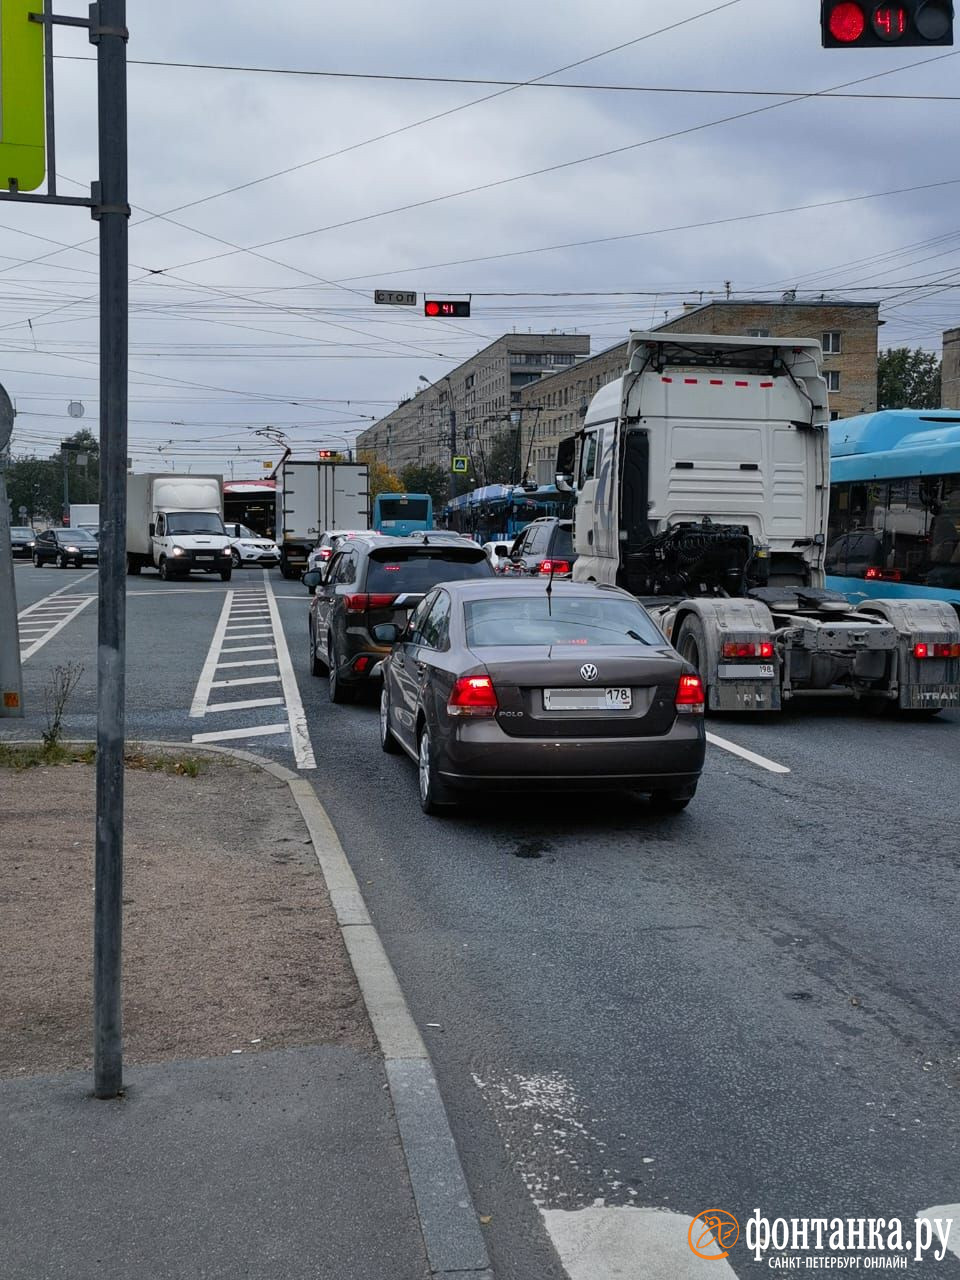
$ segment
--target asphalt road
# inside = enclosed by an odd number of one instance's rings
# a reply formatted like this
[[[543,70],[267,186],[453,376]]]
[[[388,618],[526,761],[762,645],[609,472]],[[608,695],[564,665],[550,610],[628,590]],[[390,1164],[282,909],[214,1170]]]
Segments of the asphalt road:
[[[488,798],[451,817],[430,820],[419,811],[413,762],[381,754],[374,703],[335,708],[307,666],[306,592],[256,570],[233,580],[162,584],[151,574],[129,583],[128,735],[188,740],[194,735],[276,728],[291,710],[265,594],[282,620],[316,769],[306,769],[333,820],[431,1054],[500,1280],[562,1275],[552,1241],[563,1244],[565,1224],[594,1220],[564,1212],[602,1206],[632,1224],[637,1277],[656,1276],[656,1233],[625,1207],[665,1209],[685,1220],[716,1205],[738,1217],[902,1217],[960,1201],[960,946],[956,940],[960,894],[960,712],[923,723],[870,718],[850,708],[807,708],[770,721],[709,720],[709,732],[762,757],[759,764],[712,745],[698,796],[685,814],[663,818],[632,797]],[[4,736],[36,730],[40,693],[52,667],[73,659],[86,668],[66,717],[67,732],[95,732],[95,602],[82,609],[24,662],[28,722],[4,722]],[[191,715],[231,589],[259,624],[236,622],[220,646],[251,651],[227,660],[264,662],[265,681],[217,695],[250,703],[279,696],[284,703]],[[95,577],[23,565],[16,572],[20,610],[65,584],[70,599],[93,591]],[[275,731],[227,742],[295,765],[295,717]],[[960,1257],[949,1251],[942,1261],[910,1262],[910,1274],[960,1277]],[[770,1272],[739,1243],[728,1262],[741,1278]],[[711,1266],[689,1256],[662,1274],[686,1277]]]

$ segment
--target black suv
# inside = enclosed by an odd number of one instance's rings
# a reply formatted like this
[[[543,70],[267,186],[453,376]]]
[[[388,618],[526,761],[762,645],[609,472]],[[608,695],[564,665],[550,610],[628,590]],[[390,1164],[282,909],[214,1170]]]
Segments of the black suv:
[[[532,522],[516,537],[509,554],[509,560],[503,572],[527,575],[552,574],[559,578],[571,578],[575,557],[573,545],[573,520],[551,517],[543,517]]]
[[[98,542],[88,530],[77,528],[58,528],[47,530],[37,535],[33,546],[32,559],[35,566],[40,567],[49,562],[54,563],[60,568],[67,568],[71,563],[81,568],[84,563],[93,564],[98,563]]]
[[[328,675],[330,699],[337,704],[351,701],[358,688],[365,684],[392,647],[373,640],[372,629],[380,623],[393,623],[403,630],[409,613],[437,583],[463,579],[483,579],[495,577],[490,561],[480,546],[469,540],[431,540],[430,533],[408,537],[357,535],[341,541],[324,570],[308,571],[304,576],[305,585],[315,587],[309,617],[311,673],[315,676]]]

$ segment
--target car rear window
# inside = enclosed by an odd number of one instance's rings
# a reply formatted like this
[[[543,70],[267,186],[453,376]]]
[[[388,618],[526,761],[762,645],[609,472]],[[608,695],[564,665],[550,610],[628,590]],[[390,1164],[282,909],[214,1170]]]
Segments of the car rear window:
[[[368,564],[365,590],[371,593],[393,591],[425,592],[441,582],[465,579],[489,578],[494,576],[492,567],[481,549],[425,548],[386,548],[371,554]]]
[[[556,532],[553,551],[554,557],[569,557],[573,555],[574,551],[572,533],[570,529],[559,527]]]
[[[643,644],[662,646],[667,642],[647,614],[633,602],[621,599],[603,599],[596,596],[558,596],[555,592],[550,599],[544,595],[505,595],[499,598],[464,602],[467,645],[473,647],[515,645],[553,645],[590,646]]]

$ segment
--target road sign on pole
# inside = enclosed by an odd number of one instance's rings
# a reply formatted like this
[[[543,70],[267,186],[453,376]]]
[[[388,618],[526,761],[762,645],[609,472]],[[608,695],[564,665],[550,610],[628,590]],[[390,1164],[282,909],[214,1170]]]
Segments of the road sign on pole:
[[[452,457],[452,472],[456,474],[466,474],[469,466],[469,458],[461,455]]]
[[[44,48],[44,26],[32,20],[30,15],[42,6],[38,0],[0,0],[0,190],[33,191],[42,185],[45,173],[45,126],[44,105],[45,83]]]
[[[416,292],[382,290],[374,290],[374,300],[376,304],[398,305],[415,306],[417,302],[417,296]]]

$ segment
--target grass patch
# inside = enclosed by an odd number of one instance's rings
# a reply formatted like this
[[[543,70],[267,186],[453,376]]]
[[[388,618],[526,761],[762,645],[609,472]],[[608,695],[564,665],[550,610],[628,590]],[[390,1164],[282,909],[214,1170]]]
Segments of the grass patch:
[[[96,748],[92,745],[69,746],[59,742],[48,742],[41,744],[0,744],[0,768],[23,770],[36,767],[75,764],[93,764],[96,759]],[[124,758],[126,768],[194,778],[206,771],[209,762],[199,756],[170,754],[150,754],[133,745],[126,751]]]

